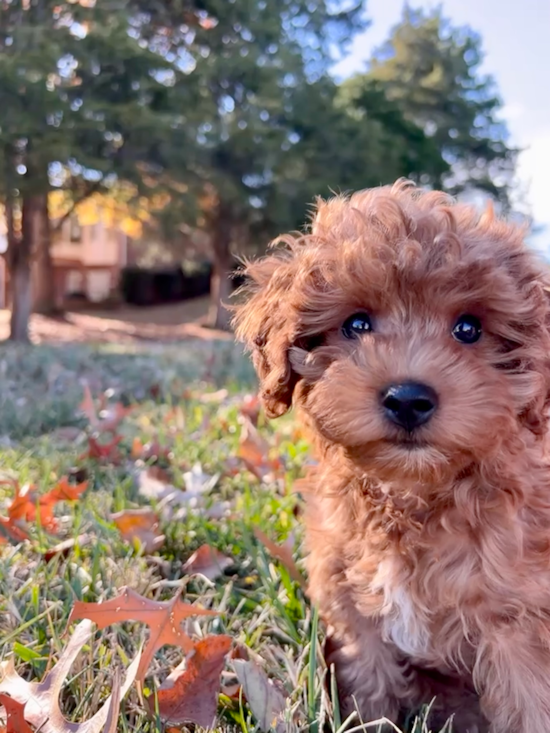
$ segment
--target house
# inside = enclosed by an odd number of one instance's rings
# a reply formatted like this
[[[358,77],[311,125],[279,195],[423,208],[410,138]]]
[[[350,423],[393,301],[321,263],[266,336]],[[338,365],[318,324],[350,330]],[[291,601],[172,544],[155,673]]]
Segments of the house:
[[[51,251],[55,289],[56,304],[60,309],[76,299],[99,303],[107,299],[119,283],[121,271],[128,263],[130,239],[119,227],[108,225],[100,220],[93,223],[80,223],[79,218],[75,215],[68,218],[52,236]],[[9,276],[4,258],[0,256],[0,308],[9,307]],[[0,229],[0,255],[6,251],[7,247],[5,232]],[[38,274],[35,269],[32,276],[37,278]]]
[[[51,252],[54,271],[55,290],[58,306],[63,307],[67,300],[77,297],[96,303],[106,300],[119,284],[121,271],[128,263],[129,238],[122,230],[115,226],[110,226],[100,220],[93,223],[81,224],[76,215],[68,218],[52,238]]]

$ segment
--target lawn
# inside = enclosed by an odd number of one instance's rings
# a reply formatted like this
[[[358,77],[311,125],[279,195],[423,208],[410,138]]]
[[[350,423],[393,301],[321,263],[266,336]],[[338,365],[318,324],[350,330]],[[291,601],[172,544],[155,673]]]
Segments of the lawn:
[[[15,518],[14,525],[0,526],[0,658],[11,660],[23,679],[38,682],[52,669],[72,641],[79,653],[63,681],[59,704],[66,719],[81,722],[94,716],[110,693],[119,667],[123,676],[145,640],[159,631],[159,607],[145,601],[151,624],[118,620],[125,602],[118,601],[104,628],[92,627],[91,641],[71,611],[77,602],[104,603],[128,587],[150,601],[170,601],[180,593],[183,601],[218,613],[214,616],[191,615],[177,632],[182,644],[161,647],[143,670],[143,685],[133,684],[121,704],[119,713],[97,727],[42,727],[47,732],[175,731],[184,728],[177,720],[199,706],[198,723],[220,691],[219,672],[206,669],[216,656],[223,669],[215,730],[267,731],[272,723],[276,731],[364,729],[356,719],[344,725],[329,700],[326,669],[322,657],[322,632],[301,586],[299,499],[291,487],[309,460],[308,447],[290,416],[267,425],[253,398],[256,383],[248,360],[233,342],[187,341],[177,344],[77,345],[18,347],[3,345],[0,357],[0,516]],[[196,678],[182,678],[175,707],[167,714],[161,686],[189,651],[188,638],[193,639]],[[46,503],[61,486],[81,494],[75,500]],[[231,652],[218,652],[224,636],[230,636]],[[52,688],[48,690],[53,712],[58,704]],[[269,538],[259,541],[258,529]],[[280,547],[265,547],[270,539]],[[23,696],[24,683],[15,681]],[[292,550],[297,567],[288,559]]]

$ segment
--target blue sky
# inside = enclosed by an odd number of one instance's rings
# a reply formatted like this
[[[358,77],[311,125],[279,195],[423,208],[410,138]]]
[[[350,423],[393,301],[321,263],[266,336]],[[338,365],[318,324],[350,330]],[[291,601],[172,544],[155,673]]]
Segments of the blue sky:
[[[524,149],[519,160],[518,174],[521,186],[526,191],[524,196],[537,223],[546,226],[546,230],[534,238],[533,243],[550,255],[550,0],[444,0],[442,4],[444,12],[456,24],[468,24],[482,35],[485,55],[483,70],[492,74],[495,78],[504,102],[503,116],[508,123],[513,143]],[[372,25],[355,39],[348,57],[338,64],[335,70],[339,77],[363,70],[373,48],[385,41],[391,27],[401,18],[403,0],[367,0],[367,13]],[[436,3],[420,0],[409,0],[413,7],[432,8]]]

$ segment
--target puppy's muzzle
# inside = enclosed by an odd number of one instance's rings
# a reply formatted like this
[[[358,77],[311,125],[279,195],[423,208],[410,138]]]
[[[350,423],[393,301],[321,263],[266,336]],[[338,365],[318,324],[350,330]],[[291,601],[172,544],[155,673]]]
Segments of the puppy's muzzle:
[[[393,384],[384,389],[380,396],[382,408],[387,419],[410,433],[420,426],[426,424],[432,417],[438,408],[438,397],[435,391],[427,385],[411,382],[406,382],[399,384]]]

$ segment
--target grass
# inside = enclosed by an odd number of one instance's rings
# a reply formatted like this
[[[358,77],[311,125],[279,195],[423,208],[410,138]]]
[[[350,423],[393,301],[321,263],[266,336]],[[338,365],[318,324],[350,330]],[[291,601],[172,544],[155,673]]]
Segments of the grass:
[[[65,647],[67,620],[74,600],[95,602],[113,597],[122,586],[129,586],[152,599],[167,600],[180,588],[186,600],[221,611],[218,619],[191,619],[188,630],[194,634],[227,633],[263,660],[269,677],[278,681],[288,696],[287,722],[281,730],[357,730],[358,720],[344,723],[330,704],[322,648],[322,628],[301,589],[254,538],[255,526],[280,543],[294,533],[299,554],[300,528],[295,517],[298,498],[290,489],[308,459],[308,446],[296,434],[291,417],[266,425],[260,416],[259,430],[273,451],[284,459],[284,480],[261,482],[235,460],[239,444],[239,410],[244,393],[254,388],[254,377],[248,361],[234,344],[183,343],[177,346],[147,345],[146,350],[80,346],[18,348],[4,345],[0,357],[0,464],[3,475],[47,489],[60,477],[78,468],[86,470],[90,486],[78,503],[59,505],[60,535],[54,538],[37,525],[32,528],[32,542],[0,546],[0,657],[13,656],[19,673],[27,679],[40,680]],[[160,512],[165,544],[151,556],[123,540],[109,517],[111,513],[153,503],[139,494],[139,475],[145,465],[131,453],[136,442],[156,441],[171,451],[164,463],[176,487],[184,488],[184,473],[198,462],[205,474],[221,476],[202,507]],[[125,622],[96,633],[92,644],[80,654],[61,696],[61,709],[70,720],[90,719],[108,693],[114,665],[129,662],[143,640],[143,626]],[[78,412],[84,382],[97,394],[107,389],[111,400],[136,405],[120,426],[122,460],[118,465],[80,458],[86,444],[86,421]],[[186,576],[182,565],[205,542],[233,559],[233,563],[215,583],[198,576]],[[117,730],[150,733],[165,730],[132,690],[123,702]],[[256,731],[258,727],[246,703],[222,695],[217,731]],[[167,646],[158,653],[149,672],[146,692],[152,692],[182,659],[181,651]],[[94,542],[75,546],[66,557],[58,555],[47,563],[43,552],[61,540],[91,534]],[[210,403],[202,396],[225,385],[229,393]],[[8,504],[13,491],[0,485],[0,509]],[[425,731],[423,721],[415,721],[410,730]]]

